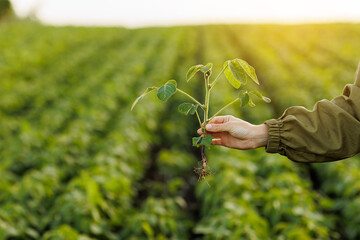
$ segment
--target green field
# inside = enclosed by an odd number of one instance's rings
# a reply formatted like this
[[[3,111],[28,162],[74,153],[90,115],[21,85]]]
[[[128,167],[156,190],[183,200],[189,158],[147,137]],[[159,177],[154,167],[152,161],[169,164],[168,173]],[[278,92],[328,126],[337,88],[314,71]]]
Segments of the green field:
[[[199,149],[191,147],[191,137],[196,136],[197,118],[190,119],[178,113],[177,108],[184,98],[177,95],[165,104],[156,99],[155,94],[148,95],[131,113],[131,103],[149,86],[160,85],[170,79],[176,79],[181,88],[201,99],[203,83],[200,78],[186,84],[185,75],[188,68],[194,64],[214,62],[214,75],[219,72],[224,61],[238,57],[247,60],[256,70],[261,83],[260,91],[273,100],[271,104],[256,102],[256,108],[234,106],[226,112],[256,124],[262,123],[269,118],[278,118],[288,106],[301,105],[311,109],[316,101],[325,98],[330,99],[341,94],[344,85],[353,83],[356,67],[360,58],[360,24],[339,24],[284,26],[274,25],[232,25],[134,29],[112,28],[51,27],[25,21],[0,23],[0,239],[223,239],[274,239],[283,240],[302,239],[360,239],[360,157],[324,164],[305,164],[295,163],[277,154],[267,154],[264,150],[240,151],[214,147],[206,153],[213,174],[207,177],[210,187],[204,181],[199,182],[193,171],[201,157]],[[222,77],[210,100],[216,106],[221,106],[233,99],[237,92]]]

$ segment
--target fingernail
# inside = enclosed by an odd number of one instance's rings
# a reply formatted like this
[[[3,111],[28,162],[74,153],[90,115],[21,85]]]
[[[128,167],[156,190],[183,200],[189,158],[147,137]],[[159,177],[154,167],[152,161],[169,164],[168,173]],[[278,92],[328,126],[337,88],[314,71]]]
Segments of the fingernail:
[[[211,124],[207,124],[209,125],[206,125],[206,130],[212,130],[213,128]]]

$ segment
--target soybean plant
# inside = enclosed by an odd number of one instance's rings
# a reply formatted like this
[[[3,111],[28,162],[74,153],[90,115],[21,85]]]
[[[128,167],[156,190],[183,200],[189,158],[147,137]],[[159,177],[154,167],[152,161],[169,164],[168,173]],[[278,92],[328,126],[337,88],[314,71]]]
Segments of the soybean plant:
[[[204,134],[201,136],[192,138],[192,145],[196,147],[201,147],[201,154],[202,156],[200,168],[195,168],[195,172],[199,175],[199,180],[204,179],[210,173],[205,153],[205,147],[210,148],[213,139],[212,135],[206,133],[205,127],[213,118],[232,105],[239,102],[241,107],[248,105],[252,107],[255,105],[251,97],[255,96],[268,103],[272,100],[262,95],[260,92],[244,87],[249,81],[252,81],[259,85],[259,82],[254,68],[245,61],[237,58],[238,59],[229,60],[225,62],[222,69],[212,82],[210,78],[212,74],[212,68],[213,64],[209,63],[205,65],[200,64],[191,67],[186,74],[186,81],[189,82],[199,72],[203,73],[204,79],[205,96],[204,103],[202,103],[189,94],[177,87],[177,82],[174,80],[170,80],[160,87],[149,87],[132,103],[131,111],[139,101],[146,95],[153,91],[157,90],[157,97],[162,101],[167,101],[170,97],[176,93],[180,93],[187,97],[191,102],[185,102],[179,105],[178,111],[186,115],[196,115],[200,127]],[[234,88],[238,89],[243,86],[236,98],[220,109],[213,115],[209,118],[210,96],[215,85],[222,74],[224,74],[228,81]],[[200,116],[202,112],[202,119]]]

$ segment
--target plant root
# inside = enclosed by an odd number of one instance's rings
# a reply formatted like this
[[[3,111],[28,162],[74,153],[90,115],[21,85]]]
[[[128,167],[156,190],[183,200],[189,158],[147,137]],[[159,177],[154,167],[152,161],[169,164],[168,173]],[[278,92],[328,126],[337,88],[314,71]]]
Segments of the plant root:
[[[211,174],[211,171],[208,166],[206,157],[205,152],[205,146],[202,146],[201,151],[202,160],[201,161],[201,168],[196,168],[195,167],[194,172],[198,174],[198,177],[199,175],[198,181],[205,180],[205,181],[210,188],[210,185],[206,179],[206,175],[207,176]]]

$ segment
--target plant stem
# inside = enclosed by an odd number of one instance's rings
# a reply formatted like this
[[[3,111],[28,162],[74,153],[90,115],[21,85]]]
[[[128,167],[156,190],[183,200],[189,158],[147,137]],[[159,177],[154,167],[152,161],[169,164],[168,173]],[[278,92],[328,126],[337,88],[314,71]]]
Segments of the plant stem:
[[[216,116],[220,114],[220,113],[231,105],[240,100],[238,99],[240,98],[237,98],[222,108],[209,119],[210,122],[215,116]]]
[[[210,91],[212,89],[218,79],[228,66],[229,65],[226,65],[217,76],[211,84],[210,87]]]
[[[205,75],[204,74],[205,80],[205,88],[206,92],[205,97],[205,108],[204,123],[204,127],[205,129],[207,122],[208,124],[208,118],[209,106],[210,94],[209,77],[208,77]]]
[[[202,137],[205,137],[206,133],[206,132],[205,128],[208,122],[209,105],[210,97],[210,90],[211,86],[209,83],[210,74],[206,74],[205,72],[204,76],[205,80],[205,95],[204,122],[204,126],[202,127],[203,131],[203,133]],[[210,186],[208,182],[207,182],[205,178],[207,174],[207,171],[206,171],[208,167],[207,165],[207,161],[205,153],[205,145],[202,145],[201,148],[202,161],[202,165],[201,168],[198,168],[199,172],[198,171],[199,177],[199,179],[204,179],[210,188]],[[196,112],[199,120],[200,126],[201,124],[200,119],[198,115],[197,111]]]
[[[188,97],[197,104],[205,111],[205,106],[198,101],[193,97],[187,93],[183,91],[178,88],[176,90],[181,93]]]
[[[203,128],[202,125],[199,115],[197,110],[194,112],[196,112],[197,118],[199,122],[200,128]]]

